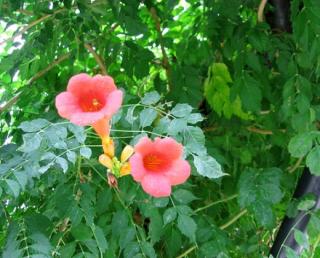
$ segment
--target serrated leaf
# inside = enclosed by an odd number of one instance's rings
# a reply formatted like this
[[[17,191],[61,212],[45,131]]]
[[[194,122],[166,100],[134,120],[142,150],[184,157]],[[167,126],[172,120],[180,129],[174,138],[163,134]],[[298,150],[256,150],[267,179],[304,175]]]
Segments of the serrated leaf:
[[[171,121],[168,117],[164,117],[160,119],[153,131],[154,132],[160,134],[165,134],[167,131]]]
[[[42,140],[41,136],[37,133],[28,133],[23,135],[23,144],[19,149],[20,151],[25,152],[30,152],[35,150],[39,148]]]
[[[145,255],[150,258],[156,258],[157,256],[155,251],[151,243],[147,242],[142,242],[141,245],[142,250]]]
[[[73,133],[79,143],[81,143],[81,144],[85,142],[86,137],[86,133],[85,132],[84,127],[78,126],[70,123],[67,127],[69,131]]]
[[[306,161],[306,163],[309,168],[311,173],[317,176],[320,176],[320,145],[318,145],[312,149],[307,156]]]
[[[180,118],[188,116],[192,111],[192,107],[190,105],[186,104],[178,104],[171,110],[171,114],[175,116]]]
[[[50,122],[44,119],[34,119],[36,120],[22,122],[19,127],[21,129],[25,132],[31,133],[32,132],[37,132],[41,129],[49,125],[50,123]]]
[[[315,200],[307,199],[308,200],[303,200],[300,202],[299,203],[297,207],[300,210],[307,211],[313,208],[316,203],[316,201]]]
[[[68,170],[68,163],[64,158],[60,157],[56,157],[56,158],[55,162],[62,168],[64,173]]]
[[[74,238],[79,241],[84,241],[92,238],[92,231],[87,225],[83,224],[79,224],[78,226],[74,227],[71,228],[71,233]]]
[[[288,144],[288,149],[291,155],[298,158],[302,157],[308,153],[311,149],[312,148],[313,138],[312,134],[308,133],[305,133],[297,135],[290,139],[289,146]]]
[[[76,153],[73,151],[68,150],[66,154],[67,155],[67,159],[72,163],[75,164],[76,160],[77,156],[76,158]]]
[[[140,114],[140,126],[143,128],[151,125],[156,118],[157,116],[157,111],[151,108],[147,108],[149,109],[144,109]]]
[[[150,105],[155,104],[160,100],[160,96],[158,92],[154,91],[148,93],[147,92],[143,98],[142,97],[141,103],[145,105]]]
[[[274,220],[274,216],[272,210],[272,204],[279,203],[283,196],[280,186],[280,180],[282,175],[282,171],[277,168],[269,168],[262,171],[258,171],[254,169],[248,168],[241,174],[238,185],[239,189],[239,193],[238,202],[242,208],[246,207],[250,209],[254,214],[259,223],[263,225],[268,227],[272,227]]]
[[[90,159],[90,158],[92,154],[92,152],[90,148],[88,147],[81,147],[80,150],[80,155],[88,159]]]
[[[52,160],[57,156],[52,152],[46,152],[41,156],[40,161],[47,160]]]
[[[181,118],[177,118],[179,119],[174,119],[171,121],[169,126],[167,130],[168,130],[168,134],[173,136],[176,135],[181,132],[187,127],[187,123],[185,119]]]
[[[176,208],[172,207],[168,209],[164,212],[163,216],[163,220],[164,224],[165,225],[175,220],[177,216],[177,213]]]
[[[301,232],[300,230],[294,229],[294,237],[297,243],[302,247],[308,249],[309,247],[309,243],[308,238],[306,234],[306,233]]]
[[[193,195],[193,193],[184,189],[179,189],[175,191],[174,190],[173,196],[175,200],[181,203],[186,204],[198,199],[197,197]]]
[[[103,254],[108,247],[108,244],[103,231],[100,227],[96,226],[95,225],[93,229],[94,235],[95,236],[98,246],[98,247],[101,251]]]
[[[24,191],[28,181],[27,173],[24,172],[26,171],[18,171],[14,172],[14,174],[16,178],[19,183],[22,190],[23,191]]]
[[[241,99],[242,104],[244,108],[245,109],[251,111],[259,111],[261,105],[262,95],[259,82],[255,79],[246,73],[245,73],[243,79],[242,77],[242,82],[240,87],[239,92]]]
[[[192,242],[195,242],[196,238],[194,237],[197,235],[195,235],[197,228],[197,226],[193,219],[187,215],[179,214],[178,219],[178,228],[181,232],[183,234],[189,238]]]
[[[139,244],[135,242],[132,242],[130,243],[125,247],[123,255],[124,255],[124,258],[130,258],[134,257],[138,252],[139,254],[140,248]]]
[[[194,156],[194,164],[196,168],[198,173],[203,176],[210,178],[215,178],[213,179],[219,178],[227,174],[223,173],[221,166],[213,157],[209,156]]]
[[[187,122],[190,124],[195,124],[204,120],[203,116],[199,113],[192,113],[194,114],[190,114],[187,118]]]
[[[135,116],[134,115],[134,111],[137,106],[133,106],[128,109],[127,114],[125,119],[131,124],[139,117]]]
[[[15,181],[10,179],[6,179],[5,181],[7,184],[9,188],[12,192],[14,196],[14,197],[18,197],[20,192],[20,188],[19,184]]]
[[[135,229],[131,227],[127,227],[121,232],[119,240],[119,245],[121,249],[123,249],[131,242],[135,239],[136,235],[136,231]]]

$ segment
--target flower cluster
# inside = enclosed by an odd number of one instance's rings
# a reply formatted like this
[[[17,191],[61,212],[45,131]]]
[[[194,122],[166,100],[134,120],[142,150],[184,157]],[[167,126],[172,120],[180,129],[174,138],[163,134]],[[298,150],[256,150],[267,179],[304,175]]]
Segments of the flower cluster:
[[[117,88],[113,80],[110,76],[97,75],[93,77],[83,73],[74,76],[70,79],[67,87],[67,91],[60,93],[56,98],[55,104],[60,116],[69,120],[73,123],[80,126],[92,126],[101,139],[104,153],[99,156],[99,162],[108,169],[108,172],[117,178],[131,174],[134,180],[140,183],[145,192],[155,197],[162,197],[171,195],[171,186],[184,183],[190,175],[190,165],[183,157],[183,146],[170,137],[162,138],[157,138],[153,141],[147,137],[141,138],[134,148],[128,145],[123,149],[119,160],[115,155],[114,141],[110,136],[110,121],[113,115],[118,111],[122,104],[123,98],[122,91]]]

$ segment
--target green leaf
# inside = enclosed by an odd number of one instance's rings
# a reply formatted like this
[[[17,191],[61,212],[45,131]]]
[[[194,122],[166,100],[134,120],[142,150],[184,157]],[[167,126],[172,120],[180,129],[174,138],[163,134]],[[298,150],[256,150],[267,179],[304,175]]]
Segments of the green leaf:
[[[28,181],[28,179],[26,171],[16,171],[15,170],[14,175],[19,183],[21,187],[21,190],[24,191]]]
[[[59,253],[61,254],[61,257],[75,257],[72,255],[74,255],[76,248],[76,242],[73,242],[69,243],[65,244],[67,245],[62,246],[60,250],[59,249]]]
[[[92,154],[92,152],[90,148],[88,147],[81,147],[80,150],[80,155],[86,158],[86,159],[90,159],[90,158]]]
[[[190,124],[195,124],[204,120],[203,116],[199,113],[192,113],[194,114],[190,114],[187,118],[187,122]]]
[[[306,164],[309,168],[311,173],[315,175],[320,176],[320,145],[318,145],[312,149],[307,156],[306,160]]]
[[[308,249],[309,247],[309,243],[306,233],[301,232],[300,230],[294,229],[294,237],[297,243],[302,247]]]
[[[168,134],[173,136],[178,134],[178,133],[183,131],[187,126],[187,123],[185,119],[179,118],[181,119],[174,119],[171,121],[169,126],[167,130],[168,130]]]
[[[259,111],[261,105],[262,95],[259,82],[252,77],[246,73],[245,74],[243,78],[239,91],[239,92],[241,99],[242,104],[244,108],[245,109],[251,111]]]
[[[300,258],[298,254],[292,249],[289,247],[285,246],[285,248],[286,258]]]
[[[175,200],[181,203],[186,204],[198,199],[197,197],[193,195],[193,193],[184,189],[179,189],[175,191],[174,190],[173,196]]]
[[[152,209],[146,214],[148,215],[150,219],[149,230],[149,234],[151,238],[151,242],[154,243],[158,242],[160,240],[163,233],[163,223],[162,218],[158,210],[159,209]]]
[[[124,249],[128,244],[134,240],[136,236],[136,232],[135,228],[131,227],[124,228],[120,235],[119,241],[119,245],[121,249]]]
[[[196,168],[198,173],[203,176],[210,178],[215,178],[213,179],[219,178],[227,174],[223,173],[221,166],[213,157],[209,156],[194,156],[194,164]]]
[[[315,196],[312,194],[308,194],[303,196],[302,200],[300,200],[298,206],[297,205],[298,210],[305,211],[307,211],[313,208],[316,203]]]
[[[140,245],[139,244],[135,242],[132,242],[130,243],[125,247],[124,252],[123,254],[124,258],[131,258],[135,256],[135,255],[139,253],[140,249]]]
[[[56,157],[56,158],[55,162],[62,168],[64,173],[68,170],[68,163],[64,158],[60,157]]]
[[[71,233],[74,238],[79,241],[84,241],[92,238],[92,230],[87,225],[83,224],[79,224],[78,226],[74,227],[71,228]]]
[[[148,93],[147,92],[143,98],[142,97],[141,103],[145,105],[150,105],[155,104],[160,100],[160,96],[158,92],[154,91]]]
[[[141,248],[143,252],[147,257],[152,258],[156,258],[157,256],[155,251],[151,243],[147,242],[142,242],[141,244]]]
[[[168,209],[164,212],[163,216],[163,220],[164,224],[165,225],[175,220],[176,216],[177,216],[177,212],[175,208],[173,207],[172,207]]]
[[[157,111],[151,108],[147,108],[149,109],[144,109],[140,114],[140,126],[143,128],[151,125],[154,120],[156,119],[157,115]]]
[[[242,107],[242,103],[240,97],[236,93],[233,99],[231,99],[231,89],[229,85],[232,81],[228,68],[224,63],[213,63],[208,72],[208,76],[205,82],[204,89],[204,95],[212,109],[220,116],[223,115],[229,120],[234,114],[242,119],[247,120],[251,118],[251,116],[243,111]]]
[[[130,107],[127,112],[126,118],[125,119],[131,124],[139,117],[135,116],[134,115],[134,111],[137,106],[136,105],[131,107]]]
[[[79,143],[81,143],[81,144],[85,142],[86,137],[86,133],[85,132],[84,127],[78,126],[70,123],[67,127],[69,131],[73,133]]]
[[[41,136],[37,133],[28,133],[23,135],[23,144],[19,149],[20,151],[25,152],[30,152],[35,150],[39,148],[42,140]]]
[[[9,188],[12,192],[15,197],[18,197],[20,192],[20,188],[19,184],[15,181],[10,179],[6,179],[5,181],[7,184]]]
[[[76,160],[77,156],[76,158],[76,153],[73,151],[68,150],[66,154],[67,155],[67,159],[72,163],[75,164]]]
[[[167,206],[169,202],[169,198],[165,197],[161,198],[155,198],[153,199],[153,203],[155,206],[156,207],[161,207],[159,208],[165,207]]]
[[[156,125],[156,126],[153,131],[154,132],[160,134],[165,134],[167,131],[171,121],[168,117],[162,117],[158,122]]]
[[[123,229],[127,227],[128,223],[128,218],[126,212],[122,210],[118,210],[113,216],[111,225],[112,229],[112,235],[115,236],[119,236],[122,232]]]
[[[189,238],[192,242],[195,242],[196,240],[196,236],[195,234],[197,229],[197,225],[196,224],[192,218],[188,216],[183,214],[179,214],[178,219],[178,227],[182,234],[183,234]]]
[[[101,251],[103,254],[108,247],[108,244],[103,231],[100,227],[96,226],[94,226],[93,229],[94,235],[98,245],[98,247]]]
[[[192,111],[192,107],[190,105],[186,104],[178,104],[171,110],[171,114],[175,116],[180,118],[188,116]]]
[[[290,154],[294,157],[295,157],[299,158],[304,156],[311,150],[313,141],[313,135],[309,133],[304,133],[297,135],[290,139],[290,141],[288,147]]]
[[[42,254],[46,256],[52,255],[51,254],[52,247],[48,238],[44,235],[40,233],[34,233],[36,234],[32,234],[30,237],[35,243],[31,245],[31,248],[38,253]]]
[[[37,132],[41,129],[49,125],[50,123],[50,122],[44,119],[37,119],[30,121],[22,122],[19,127],[21,129],[25,132],[31,133],[32,132]]]
[[[254,169],[248,168],[241,174],[238,185],[239,189],[239,194],[238,201],[241,207],[246,207],[250,209],[255,215],[257,220],[261,224],[265,226],[272,227],[274,222],[274,218],[273,213],[271,208],[273,204],[279,203],[283,196],[280,186],[280,180],[282,175],[282,171],[277,168],[270,168],[259,171]]]

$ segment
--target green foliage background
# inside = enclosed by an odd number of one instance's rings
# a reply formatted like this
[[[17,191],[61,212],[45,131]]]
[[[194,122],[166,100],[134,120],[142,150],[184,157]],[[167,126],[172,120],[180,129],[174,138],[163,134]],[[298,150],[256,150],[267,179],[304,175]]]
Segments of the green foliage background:
[[[1,35],[0,72],[1,125],[0,174],[0,249],[3,257],[239,257],[267,257],[278,227],[288,208],[288,215],[293,216],[299,210],[309,210],[314,204],[312,195],[289,203],[303,166],[308,166],[313,174],[320,175],[320,98],[320,3],[316,0],[292,0],[291,7],[292,34],[272,30],[266,22],[257,23],[258,0],[148,1],[126,0],[58,0],[52,1],[0,0]],[[143,134],[173,136],[185,145],[188,158],[193,165],[193,175],[186,184],[176,187],[171,198],[154,199],[147,196],[130,177],[120,178],[119,183],[120,192],[107,186],[104,168],[96,162],[101,150],[99,141],[91,130],[74,126],[59,119],[54,106],[54,98],[59,92],[64,91],[70,76],[81,72],[92,74],[107,72],[126,93],[124,107],[114,119],[113,135],[117,141],[118,151],[135,136],[134,141]],[[320,257],[320,217],[310,211],[312,216],[308,239],[296,231],[296,240],[305,247],[301,257]],[[288,258],[297,256],[288,249]],[[216,160],[221,164],[225,177]]]

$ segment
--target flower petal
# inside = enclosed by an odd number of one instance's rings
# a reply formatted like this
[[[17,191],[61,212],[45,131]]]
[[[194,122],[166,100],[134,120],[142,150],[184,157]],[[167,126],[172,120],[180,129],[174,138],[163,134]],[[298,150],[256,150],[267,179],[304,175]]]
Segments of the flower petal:
[[[155,173],[151,174],[148,174],[144,176],[141,184],[144,191],[152,196],[157,197],[165,197],[170,195],[171,193],[171,187],[169,179],[162,175],[160,174]]]
[[[133,177],[135,181],[140,182],[146,174],[147,173],[145,170],[143,162],[143,157],[138,153],[137,153],[132,156],[131,157],[129,161],[131,168],[131,174]]]
[[[105,92],[107,96],[108,94],[116,90],[117,89],[114,82],[113,78],[107,75],[106,76],[100,75],[95,75],[92,79],[92,85],[93,85],[98,88],[99,88]]]
[[[181,157],[183,152],[183,146],[172,138],[167,137],[162,139],[157,137],[154,142],[156,150],[161,153],[165,153],[166,156],[171,159],[177,159]]]
[[[81,111],[76,99],[71,93],[67,92],[63,92],[56,96],[55,103],[57,109],[60,116],[67,119],[70,119],[71,115],[80,111]]]
[[[79,112],[71,115],[70,120],[73,123],[77,125],[82,126],[91,125],[104,117],[103,113],[99,112]]]
[[[171,184],[174,185],[182,184],[183,183],[189,178],[191,170],[190,164],[185,160],[179,159],[173,163],[171,168],[165,173],[165,176],[169,179]]]
[[[151,152],[152,151],[154,151],[154,145],[152,141],[152,140],[145,136],[146,137],[142,137],[134,147],[135,152],[137,152],[141,154],[142,155],[144,155]]]
[[[113,90],[106,98],[106,105],[99,111],[101,112],[106,116],[110,117],[116,113],[119,109],[121,107],[123,96],[123,94],[121,90]]]
[[[84,91],[88,91],[89,88],[91,88],[91,83],[92,79],[89,75],[84,73],[81,73],[71,77],[68,83],[67,90],[67,91],[72,93],[73,94],[78,97],[81,96]]]

